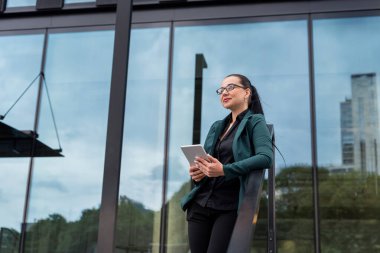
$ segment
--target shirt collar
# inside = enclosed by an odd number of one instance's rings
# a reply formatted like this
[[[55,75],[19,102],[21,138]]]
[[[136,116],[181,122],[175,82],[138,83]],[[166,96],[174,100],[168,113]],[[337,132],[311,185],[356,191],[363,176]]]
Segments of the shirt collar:
[[[242,112],[237,116],[236,121],[241,122],[241,121],[244,117],[248,111],[250,109],[248,108]],[[232,120],[232,113],[230,113],[227,118],[227,119],[230,123]]]

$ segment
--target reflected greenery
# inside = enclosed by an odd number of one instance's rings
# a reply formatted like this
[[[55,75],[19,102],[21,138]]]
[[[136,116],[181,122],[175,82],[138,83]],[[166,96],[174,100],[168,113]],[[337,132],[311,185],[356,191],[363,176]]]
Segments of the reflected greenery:
[[[380,176],[373,175],[365,176],[357,172],[332,173],[325,168],[319,168],[319,190],[323,206],[321,206],[323,252],[377,252],[380,248],[380,236],[377,232],[380,225],[380,205],[379,196],[376,192],[376,180],[380,180]],[[281,170],[276,177],[276,194],[277,238],[279,252],[293,253],[298,252],[308,252],[313,246],[313,207],[311,199],[311,168],[307,166],[293,166]],[[67,221],[61,214],[51,214],[47,218],[28,225],[27,234],[26,252],[52,253],[77,252],[95,252],[98,228],[99,208],[85,209],[78,221]],[[161,212],[147,209],[140,203],[121,195],[118,208],[119,222],[117,234],[121,235],[116,242],[117,252],[158,252],[159,233]],[[169,219],[167,237],[171,240],[166,243],[167,252],[177,253],[188,252],[187,237],[187,227],[184,213],[179,206],[179,200],[190,187],[190,182],[186,182],[173,196],[167,203]],[[255,233],[251,252],[266,252],[267,210],[266,190],[265,181],[258,222]],[[12,253],[17,252],[15,245],[18,235],[17,231],[7,231],[2,227],[1,253]]]

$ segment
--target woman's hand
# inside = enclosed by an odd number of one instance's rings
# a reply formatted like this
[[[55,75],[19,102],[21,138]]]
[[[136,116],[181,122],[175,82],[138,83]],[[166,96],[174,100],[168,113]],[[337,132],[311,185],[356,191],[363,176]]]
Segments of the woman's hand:
[[[192,179],[196,182],[198,182],[205,177],[205,174],[195,165],[191,166],[190,165],[189,172],[189,173]]]
[[[203,172],[203,174],[204,174],[209,177],[215,177],[222,176],[224,175],[223,166],[218,160],[210,155],[208,155],[207,160],[200,157],[197,157],[195,161],[196,165],[198,166],[199,170]]]

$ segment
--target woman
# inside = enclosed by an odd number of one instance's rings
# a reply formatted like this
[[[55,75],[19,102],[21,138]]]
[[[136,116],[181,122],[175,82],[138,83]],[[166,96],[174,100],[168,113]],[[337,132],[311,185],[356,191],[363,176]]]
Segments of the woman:
[[[226,252],[235,222],[240,201],[244,193],[246,179],[250,171],[270,167],[273,158],[273,154],[271,137],[267,128],[259,96],[255,88],[251,84],[248,78],[239,74],[232,74],[224,78],[220,88],[216,91],[219,96],[222,106],[231,112],[225,119],[217,121],[212,125],[206,138],[204,147],[208,155],[207,159],[196,158],[195,165],[189,167],[189,173],[195,184],[194,189],[182,198],[181,203],[183,210],[187,210],[188,232],[191,253],[221,253]]]

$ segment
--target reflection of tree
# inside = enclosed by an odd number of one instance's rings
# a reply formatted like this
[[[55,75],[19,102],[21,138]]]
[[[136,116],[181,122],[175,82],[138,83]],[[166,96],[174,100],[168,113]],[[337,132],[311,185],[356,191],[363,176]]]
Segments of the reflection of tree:
[[[337,173],[331,173],[323,168],[319,168],[319,182],[322,248],[323,252],[380,252],[380,236],[378,232],[380,225],[380,200],[374,189],[377,175],[364,176],[357,172]],[[279,252],[289,253],[308,252],[312,251],[314,242],[313,232],[314,228],[313,213],[311,168],[307,166],[294,166],[282,170],[276,177],[277,233]],[[26,252],[51,253],[85,253],[95,252],[98,229],[99,209],[87,209],[82,212],[81,218],[77,221],[69,222],[59,214],[53,214],[48,217],[28,226]],[[119,252],[158,252],[161,211],[153,211],[145,208],[141,203],[122,196],[119,201],[116,245]],[[187,236],[187,226],[184,212],[179,208],[179,199],[191,188],[188,181],[172,197],[167,203],[167,241],[166,248],[168,253],[188,253]],[[266,252],[266,196],[265,190],[262,199],[252,252]],[[4,239],[0,253],[14,253],[14,251],[5,251]],[[264,181],[264,191],[266,186]]]
[[[187,235],[187,225],[185,217],[185,213],[183,211],[180,207],[180,200],[190,189],[190,180],[182,185],[180,189],[174,194],[167,204],[168,209],[167,234],[167,243],[166,247],[167,249],[167,253],[186,253],[189,251]]]
[[[51,214],[48,218],[39,220],[38,222],[28,225],[26,240],[26,245],[25,252],[51,253],[72,252],[94,252],[97,235],[99,209],[87,209],[82,212],[82,215],[79,221],[72,222],[68,222],[59,214]]]
[[[18,242],[20,234],[15,230],[13,229],[2,227],[0,229],[0,253],[17,253],[18,249]]]
[[[152,252],[152,248],[155,245],[152,245],[154,220],[155,213],[151,210],[145,209],[143,205],[140,203],[129,199],[125,196],[121,196],[120,198],[118,210],[118,221],[117,230],[116,247],[123,250],[120,252]]]

